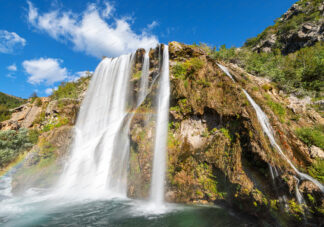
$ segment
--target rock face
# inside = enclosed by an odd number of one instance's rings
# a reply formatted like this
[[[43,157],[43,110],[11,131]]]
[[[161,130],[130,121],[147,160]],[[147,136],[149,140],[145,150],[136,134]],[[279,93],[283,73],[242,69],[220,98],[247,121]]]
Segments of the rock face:
[[[320,41],[324,41],[324,3],[320,1],[310,0],[307,1],[301,0],[295,4],[277,21],[275,25],[269,27],[262,33],[258,37],[257,43],[251,44],[252,50],[259,52],[270,52],[277,48],[281,50],[283,54],[288,54],[296,51],[304,47],[311,46]]]
[[[220,69],[214,60],[198,47],[173,42],[169,44],[170,58],[170,75],[171,91],[168,145],[168,167],[165,198],[171,202],[202,204],[210,203],[225,204],[233,208],[259,217],[275,225],[281,218],[290,223],[299,223],[298,218],[303,212],[303,208],[298,205],[295,196],[297,183],[294,172],[278,152],[272,148],[262,130],[254,110],[243,93],[241,88],[245,88],[266,113],[270,119],[276,135],[276,139],[291,161],[299,168],[304,169],[313,162],[308,147],[295,136],[294,130],[302,125],[311,125],[324,121],[319,114],[317,120],[309,116],[309,110],[303,106],[305,102],[293,98],[291,102],[273,86],[271,89],[263,89],[269,81],[253,77],[234,65],[228,65],[238,83],[234,83]],[[136,198],[148,198],[150,185],[152,164],[152,148],[154,140],[154,115],[151,111],[155,101],[148,98],[135,114],[131,126],[130,134],[132,147],[130,155],[130,164],[128,178],[128,196]],[[320,211],[323,207],[322,195],[312,183],[304,180],[302,192],[307,201],[308,194],[312,195],[317,205],[308,204],[318,217],[324,217]],[[281,119],[268,105],[270,99],[274,102],[287,106],[291,103],[291,110],[287,109],[287,114]],[[300,114],[301,118],[295,122],[293,109]],[[152,79],[157,65],[153,63],[150,69]],[[157,56],[158,50],[152,50],[150,56]],[[283,197],[287,198],[287,204],[283,201]],[[158,63],[153,57],[152,62]]]
[[[49,99],[47,98],[39,98],[37,101],[41,104],[34,104],[28,103],[14,109],[12,114],[11,119],[10,119],[6,121],[0,122],[0,129],[3,130],[8,130],[13,129],[11,130],[16,130],[20,128],[29,128],[33,126],[33,123],[36,118],[40,113],[42,109],[41,107],[42,103],[48,103]]]

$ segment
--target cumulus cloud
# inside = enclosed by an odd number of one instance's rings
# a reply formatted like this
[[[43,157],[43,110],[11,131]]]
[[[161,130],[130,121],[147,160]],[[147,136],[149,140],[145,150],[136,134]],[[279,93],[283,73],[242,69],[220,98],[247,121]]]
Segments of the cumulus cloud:
[[[88,76],[89,72],[91,74],[94,72],[90,71],[80,71],[75,73],[73,74],[75,75],[70,76],[69,75],[67,79],[69,83],[70,82],[74,82],[81,78],[81,77],[85,77]]]
[[[8,66],[7,69],[10,71],[17,71],[17,67],[15,63],[13,64]]]
[[[136,34],[132,29],[129,22],[129,18],[116,18],[113,16],[114,8],[110,3],[105,2],[105,7],[102,7],[97,4],[89,4],[86,10],[81,13],[81,15],[68,11],[55,10],[44,13],[39,13],[37,8],[28,0],[29,11],[28,9],[28,20],[30,24],[39,30],[47,33],[53,38],[62,42],[72,42],[74,50],[84,52],[88,54],[99,58],[103,56],[108,56],[113,57],[134,51],[139,48],[146,48],[155,47],[158,42],[157,38],[143,29],[142,34]],[[108,17],[112,22],[108,23],[107,20]]]
[[[53,88],[47,88],[45,91],[45,92],[47,95],[51,95],[54,91],[58,89],[59,88],[55,87]]]
[[[56,82],[61,81],[67,78],[68,77],[68,73],[66,68],[62,68],[60,65],[63,61],[59,59],[47,58],[38,58],[40,59],[29,60],[25,60],[22,64],[25,71],[29,74],[28,81],[28,82],[32,84],[36,84],[45,83],[46,85],[50,85]]]
[[[0,30],[0,53],[4,53],[8,54],[12,53],[16,50],[26,45],[26,40],[18,35],[18,34],[14,32],[10,32],[5,30]]]

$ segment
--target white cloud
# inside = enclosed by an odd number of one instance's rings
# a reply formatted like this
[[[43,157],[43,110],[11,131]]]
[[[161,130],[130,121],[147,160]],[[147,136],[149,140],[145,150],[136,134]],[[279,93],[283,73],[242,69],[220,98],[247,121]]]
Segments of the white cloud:
[[[88,54],[99,58],[103,56],[107,56],[112,57],[127,53],[132,52],[139,48],[144,48],[155,47],[158,42],[157,38],[143,29],[142,34],[136,34],[132,29],[127,18],[115,18],[112,14],[114,8],[110,3],[106,2],[105,7],[101,7],[96,4],[92,4],[88,5],[87,9],[81,13],[81,15],[68,11],[54,10],[43,14],[39,13],[37,8],[34,7],[32,3],[28,1],[29,8],[28,17],[29,23],[39,30],[47,33],[53,38],[62,42],[71,42],[75,50],[84,52]],[[110,18],[113,23],[109,23],[104,19]]]
[[[0,53],[5,53],[9,54],[12,53],[19,48],[25,46],[26,42],[26,40],[18,35],[17,33],[13,32],[9,32],[5,30],[0,30]]]
[[[31,60],[27,60],[22,63],[23,66],[25,70],[29,75],[28,80],[28,82],[32,84],[36,84],[45,83],[46,85],[50,85],[56,82],[61,81],[67,78],[68,76],[67,69],[65,68],[61,68],[60,63],[64,62],[63,61],[58,59],[48,58],[38,58],[40,59]]]
[[[89,73],[93,74],[92,73],[94,72],[90,71],[80,71],[78,72],[77,72],[73,75],[72,76],[68,76],[67,80],[69,81],[67,82],[74,82],[78,80],[78,79],[82,77],[86,77],[88,74]]]
[[[148,29],[150,30],[156,27],[157,25],[158,27],[158,22],[154,21],[150,24],[148,24]]]
[[[53,92],[54,91],[58,89],[59,88],[56,87],[52,88],[47,88],[45,91],[45,92],[47,95],[51,95]]]
[[[15,63],[13,64],[8,66],[7,69],[10,71],[17,71],[17,67]]]

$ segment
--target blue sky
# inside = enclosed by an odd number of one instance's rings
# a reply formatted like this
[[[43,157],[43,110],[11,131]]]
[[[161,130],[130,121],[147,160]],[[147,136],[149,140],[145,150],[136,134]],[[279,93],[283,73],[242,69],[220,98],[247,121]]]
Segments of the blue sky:
[[[270,1],[262,0],[210,0],[198,1],[190,0],[184,1],[130,0],[110,1],[96,0],[92,1],[32,0],[28,1],[20,0],[0,0],[0,91],[27,99],[33,91],[37,91],[39,96],[46,96],[63,81],[70,81],[83,75],[84,71],[93,71],[103,55],[110,57],[115,56],[133,51],[139,47],[147,47],[154,46],[157,42],[166,43],[174,40],[190,44],[202,42],[218,47],[223,44],[227,46],[241,46],[247,38],[255,36],[264,30],[267,26],[272,25],[274,20],[280,17],[296,0],[274,0]]]

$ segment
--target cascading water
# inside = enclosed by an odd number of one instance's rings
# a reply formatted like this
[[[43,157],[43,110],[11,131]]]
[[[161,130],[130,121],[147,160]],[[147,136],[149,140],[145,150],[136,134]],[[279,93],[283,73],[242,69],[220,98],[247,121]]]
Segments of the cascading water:
[[[324,192],[324,186],[319,182],[315,179],[306,174],[302,173],[297,169],[283,152],[278,144],[276,143],[272,129],[267,116],[255,102],[247,92],[243,89],[244,93],[255,110],[257,114],[257,117],[265,134],[267,135],[271,144],[284,158],[289,164],[291,167],[301,179],[306,179],[312,182],[319,187],[322,192]]]
[[[124,55],[118,58],[111,59],[107,58],[102,61],[97,68],[90,83],[86,96],[81,107],[75,129],[75,136],[71,151],[71,156],[56,188],[59,193],[66,194],[71,194],[75,196],[98,197],[109,195],[126,197],[127,191],[127,179],[128,159],[130,147],[129,135],[130,129],[130,124],[136,110],[144,101],[150,90],[149,83],[149,52],[145,51],[140,82],[138,90],[137,99],[134,106],[128,105],[131,101],[134,95],[129,87],[131,71],[134,64],[134,54]],[[158,77],[157,107],[156,128],[151,192],[150,196],[153,203],[161,204],[163,201],[166,158],[166,150],[169,104],[169,67],[168,46],[164,46],[162,66],[160,70],[160,75],[155,77],[151,83],[151,88]]]
[[[149,79],[148,81],[149,73],[149,65],[150,67],[149,60],[149,51],[146,51],[144,57],[144,59],[142,69],[141,77],[140,88],[138,98],[137,106],[140,106],[141,104],[144,100],[147,94],[148,89],[148,85]]]
[[[161,205],[164,200],[164,185],[166,166],[166,157],[168,129],[169,102],[170,91],[169,72],[169,57],[168,46],[165,45],[163,52],[163,60],[160,80],[158,96],[157,97],[157,112],[156,131],[154,151],[154,155],[152,177],[151,187],[150,194],[150,201],[157,205]]]
[[[262,110],[259,105],[258,106],[255,102],[247,92],[243,89],[242,89],[248,100],[251,104],[256,112],[258,120],[264,132],[267,136],[269,139],[270,143],[282,156],[288,162],[291,167],[301,179],[306,179],[312,182],[317,186],[319,187],[322,192],[324,192],[324,187],[320,182],[308,175],[300,172],[292,163],[288,158],[283,152],[282,150],[275,140],[273,131],[268,118],[267,116]],[[219,65],[222,70],[235,82],[232,75],[230,73],[227,68],[221,65]]]
[[[124,131],[119,129],[123,127],[125,115],[127,115],[126,108],[127,91],[131,66],[133,61],[134,55],[124,55],[120,57],[112,59],[106,58],[100,63],[96,70],[90,83],[88,91],[81,107],[75,129],[75,136],[70,158],[58,185],[59,192],[73,192],[73,194],[83,194],[89,196],[95,195],[98,196],[107,192],[125,195],[126,189],[125,169],[127,169],[127,141],[120,141],[123,147],[116,146],[116,139],[125,139],[125,136],[120,136]],[[112,167],[113,162],[118,162],[118,170]],[[113,152],[115,149],[120,149],[119,152]],[[112,180],[115,183],[111,184]]]

